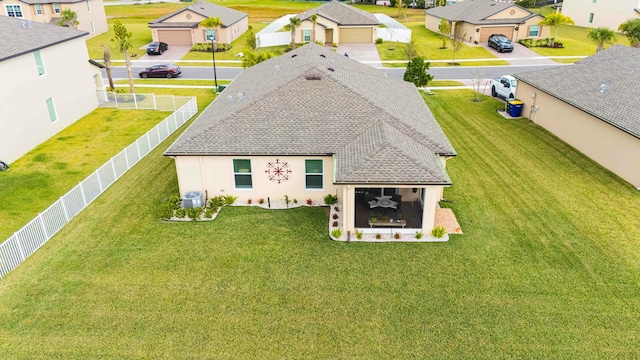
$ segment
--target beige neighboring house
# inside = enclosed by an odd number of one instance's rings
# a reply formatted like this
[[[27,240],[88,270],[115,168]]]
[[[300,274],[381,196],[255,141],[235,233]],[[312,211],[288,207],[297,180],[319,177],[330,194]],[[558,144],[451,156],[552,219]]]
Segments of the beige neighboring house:
[[[572,18],[577,26],[593,28],[600,27],[607,27],[616,31],[621,24],[629,20],[640,18],[640,0],[617,0],[613,1],[599,0],[565,0],[562,6],[562,13]]]
[[[503,34],[514,42],[525,38],[540,39],[549,37],[550,31],[549,27],[537,24],[545,18],[518,5],[490,0],[466,0],[455,4],[425,10],[426,15],[425,28],[437,33],[440,22],[443,18],[448,21],[451,28],[451,35],[455,34],[457,28],[466,34],[464,40],[475,43],[486,43],[491,34]]]
[[[513,75],[519,80],[516,97],[524,101],[523,114],[581,152],[630,183],[640,191],[640,115],[638,115],[637,102],[640,97],[640,73],[635,65],[640,63],[640,49],[617,45],[578,62],[574,65],[522,73]]]
[[[8,163],[14,161],[41,143],[92,111],[99,105],[95,89],[104,89],[100,68],[89,61],[85,38],[86,32],[59,26],[3,16],[0,16],[0,31],[4,39],[0,43],[0,71],[2,82],[0,89],[0,130],[2,137],[0,144],[0,160]]]
[[[76,13],[79,24],[77,29],[88,33],[85,40],[109,31],[103,1],[101,0],[58,0],[54,1],[48,0],[1,0],[0,5],[1,9],[0,14],[3,15],[44,23],[50,23],[57,24],[61,17],[61,12],[66,9],[70,9]]]
[[[199,1],[191,5],[150,22],[149,26],[152,30],[152,35],[153,41],[161,41],[171,45],[186,45],[191,46],[197,43],[207,43],[206,28],[200,26],[200,22],[210,17],[219,17],[222,24],[215,31],[215,39],[216,43],[225,44],[230,44],[244,33],[248,28],[248,14],[204,1]]]
[[[368,12],[340,2],[341,1],[333,0],[327,3],[299,14],[297,17],[301,20],[301,24],[297,30],[295,36],[295,42],[309,42],[312,38],[312,31],[316,31],[316,41],[326,44],[330,44],[337,43],[341,44],[348,43],[374,43],[378,36],[377,32],[380,23],[374,15]],[[314,14],[318,15],[315,29],[310,17]]]
[[[400,211],[408,229],[398,229],[414,234],[418,229],[430,233],[434,225],[434,218],[445,187],[451,186],[451,181],[445,169],[446,160],[457,154],[416,88],[412,83],[387,78],[382,71],[348,58],[315,44],[308,44],[281,56],[265,61],[243,71],[166,151],[165,155],[175,158],[180,195],[197,190],[211,197],[219,195],[236,195],[241,201],[261,199],[282,200],[285,195],[302,203],[309,199],[321,202],[326,194],[336,194],[343,207],[344,220],[343,231],[354,231],[355,227],[369,230],[368,220],[372,212],[392,216]],[[398,199],[396,203],[377,206],[374,196]]]

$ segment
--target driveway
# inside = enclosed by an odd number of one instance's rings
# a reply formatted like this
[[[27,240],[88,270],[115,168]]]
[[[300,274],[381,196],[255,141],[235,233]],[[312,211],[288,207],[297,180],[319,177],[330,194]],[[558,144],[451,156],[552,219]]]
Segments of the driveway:
[[[501,53],[494,49],[489,47],[487,43],[483,43],[475,46],[482,46],[497,57],[506,60],[512,65],[558,65],[555,61],[543,57],[537,53],[518,43],[514,42],[514,50],[510,52]]]
[[[140,48],[139,55],[144,54],[136,59],[139,62],[144,62],[144,65],[147,66],[154,64],[170,63],[174,63],[178,61],[188,53],[192,46],[185,46],[169,45],[169,49],[161,55],[150,55],[146,54],[146,46]]]
[[[351,58],[358,61],[369,65],[375,68],[384,69],[384,67],[381,62],[377,48],[374,43],[348,43],[346,44],[340,44],[337,49],[336,52],[343,55],[346,53]]]

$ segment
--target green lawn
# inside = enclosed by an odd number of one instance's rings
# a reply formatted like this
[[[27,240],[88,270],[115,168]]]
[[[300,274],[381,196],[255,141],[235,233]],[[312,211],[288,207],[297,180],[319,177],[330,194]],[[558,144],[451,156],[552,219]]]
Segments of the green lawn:
[[[505,120],[494,111],[502,103],[486,97],[474,104],[471,91],[436,91],[434,96],[425,97],[459,154],[447,164],[454,185],[444,192],[466,235],[453,235],[448,243],[412,244],[335,243],[327,239],[327,211],[321,208],[269,211],[256,208],[226,207],[215,221],[204,223],[164,223],[158,219],[163,200],[178,189],[173,160],[160,156],[177,135],[172,136],[107,191],[42,248],[0,282],[0,358],[48,359],[53,358],[189,358],[193,359],[352,358],[485,359],[510,358],[579,359],[583,358],[639,358],[637,315],[640,309],[640,241],[638,193],[632,187],[527,120]]]
[[[11,170],[0,175],[0,243],[4,241],[89,175],[106,162],[168,116],[171,112],[164,112],[148,110],[122,110],[98,108],[29,152],[11,164]],[[140,88],[139,93],[172,94],[179,96],[197,96],[200,111],[211,102],[215,95],[210,89],[166,89]]]

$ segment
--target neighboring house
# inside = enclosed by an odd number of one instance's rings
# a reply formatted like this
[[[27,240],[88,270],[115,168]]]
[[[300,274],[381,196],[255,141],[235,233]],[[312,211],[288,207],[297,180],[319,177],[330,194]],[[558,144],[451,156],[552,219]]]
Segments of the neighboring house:
[[[619,25],[629,20],[639,18],[640,16],[640,0],[617,0],[613,1],[597,0],[565,0],[562,6],[562,13],[572,18],[577,26],[588,27],[607,27],[617,31]]]
[[[79,24],[77,29],[88,33],[85,40],[99,35],[108,31],[108,26],[103,1],[98,0],[3,0],[0,3],[0,15],[4,15],[44,23],[50,23],[57,24],[61,17],[61,12],[68,8],[76,13]]]
[[[330,2],[304,12],[296,16],[302,21],[296,32],[295,37],[295,42],[307,42],[311,40],[312,36],[312,31],[316,30],[316,41],[327,44],[338,43],[374,43],[378,36],[377,32],[380,23],[374,15],[368,12],[340,2],[336,0],[331,0]],[[313,27],[313,22],[310,17],[315,13],[317,16],[317,21],[316,28]]]
[[[374,195],[400,196],[399,201],[403,219],[415,214],[416,221],[407,225],[414,234],[417,228],[430,232],[434,225],[434,217],[444,187],[452,185],[444,164],[456,153],[413,83],[387,78],[382,71],[343,56],[315,44],[308,44],[281,56],[265,61],[243,71],[169,148],[164,154],[175,158],[180,194],[197,190],[211,197],[221,194],[237,195],[240,200],[283,199],[286,194],[291,199],[321,201],[326,194],[336,194],[343,206],[344,222],[343,230],[353,232],[355,228],[368,228],[367,220],[372,211],[386,211],[382,206],[371,209],[365,194]]]
[[[524,114],[541,126],[633,185],[640,190],[640,118],[636,107],[637,99],[640,99],[640,73],[634,65],[640,63],[640,49],[617,45],[582,60],[571,66],[521,73],[513,75],[519,80],[516,97],[524,101]]]
[[[0,132],[2,136],[0,143],[0,160],[8,163],[14,161],[39,144],[57,133],[92,111],[99,105],[95,88],[104,88],[100,68],[90,63],[85,38],[86,32],[59,26],[3,16],[0,16],[0,31],[4,39],[0,43],[0,74],[2,74],[2,85],[0,89]]]
[[[216,43],[220,43],[229,44],[242,35],[248,28],[248,14],[204,1],[199,1],[191,5],[150,22],[149,26],[152,30],[152,35],[153,41],[161,41],[171,45],[192,45],[198,43],[207,43],[206,29],[199,24],[208,18],[213,17],[220,18],[221,24],[215,31],[215,39]]]
[[[525,38],[548,38],[550,31],[549,27],[538,25],[544,18],[543,16],[533,13],[526,9],[514,4],[489,0],[466,0],[449,6],[437,7],[425,10],[426,15],[425,28],[437,33],[441,18],[445,18],[449,23],[451,28],[451,35],[456,34],[456,28],[460,26],[460,31],[465,34],[464,40],[476,43],[486,43],[491,34],[503,34],[515,42]]]

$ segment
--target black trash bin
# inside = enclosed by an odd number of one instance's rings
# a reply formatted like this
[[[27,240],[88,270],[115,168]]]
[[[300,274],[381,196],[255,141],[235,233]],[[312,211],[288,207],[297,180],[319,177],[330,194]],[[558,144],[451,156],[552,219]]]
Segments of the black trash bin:
[[[523,103],[522,101],[518,100],[509,100],[507,104],[507,108],[508,114],[512,117],[520,117],[522,113]]]

